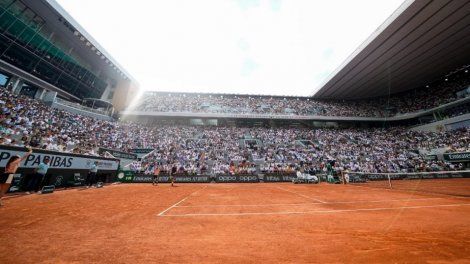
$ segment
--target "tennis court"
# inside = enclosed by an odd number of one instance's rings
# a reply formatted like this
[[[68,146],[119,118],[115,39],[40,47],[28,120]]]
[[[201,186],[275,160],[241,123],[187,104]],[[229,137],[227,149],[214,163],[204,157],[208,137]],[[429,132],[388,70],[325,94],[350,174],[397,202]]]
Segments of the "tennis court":
[[[310,185],[296,185],[288,183],[259,183],[255,184],[181,184],[173,188],[168,185],[132,184],[113,185],[98,189],[60,191],[50,195],[33,195],[7,199],[4,207],[0,209],[0,224],[3,230],[0,239],[0,260],[4,263],[32,263],[43,262],[56,263],[85,262],[146,263],[150,262],[169,263],[183,262],[200,263],[277,263],[281,262],[300,263],[329,263],[336,262],[359,263],[367,262],[376,263],[470,262],[470,201],[469,197],[419,191],[371,188],[367,184],[355,185],[324,184]],[[458,179],[449,183],[470,189],[470,179]]]

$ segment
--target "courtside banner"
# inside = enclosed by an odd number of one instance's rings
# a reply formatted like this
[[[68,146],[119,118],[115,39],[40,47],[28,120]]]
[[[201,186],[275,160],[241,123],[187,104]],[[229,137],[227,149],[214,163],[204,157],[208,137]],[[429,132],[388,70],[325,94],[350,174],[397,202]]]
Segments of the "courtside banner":
[[[99,148],[98,152],[101,156],[102,155],[106,152],[107,152],[116,158],[122,159],[126,159],[135,160],[138,158],[136,154],[124,152],[116,150],[104,148]]]
[[[220,175],[213,177],[206,175],[198,175],[194,176],[174,176],[174,182],[179,183],[208,183],[212,181],[212,179],[219,183],[241,183],[245,182],[250,183],[254,183],[259,182],[259,177],[256,175]],[[131,172],[122,172],[118,174],[118,178],[123,182],[132,183],[149,183],[153,182],[153,175],[143,174],[135,174]],[[158,176],[158,182],[165,183],[170,183],[170,178],[168,175]]]
[[[259,182],[259,177],[256,175],[219,175],[215,177],[215,181],[219,183],[241,183],[245,182],[250,183],[254,183]]]
[[[146,149],[130,149],[130,152],[136,155],[138,157],[136,158],[141,158],[146,155],[150,153],[156,149],[152,149],[148,148]]]
[[[366,176],[369,181],[375,181],[388,180],[388,176],[392,180],[412,180],[417,179],[415,180],[424,179],[441,179],[464,178],[470,178],[470,171],[453,171],[451,172],[439,172],[417,173],[402,173],[404,174],[394,173],[389,174],[383,173],[378,174],[370,173],[366,173],[360,174]]]
[[[155,150],[153,149],[150,148],[146,149],[133,149],[129,150],[132,152],[130,153],[139,154],[147,154]]]
[[[459,153],[447,153],[443,154],[443,157],[445,161],[452,162],[470,162],[470,152],[463,152]]]
[[[135,173],[131,171],[119,171],[117,175],[117,180],[123,182],[128,183],[132,183],[134,179]]]
[[[26,158],[20,165],[20,168],[28,169],[35,168],[42,162],[45,157],[49,157],[50,161],[49,165],[51,169],[74,170],[89,170],[92,164],[97,161],[98,170],[117,171],[119,164],[119,160],[99,157],[82,155],[37,149],[33,149],[33,153]],[[0,146],[0,167],[4,168],[9,159],[13,156],[18,155],[22,157],[27,153],[27,149],[22,147],[4,146]]]
[[[207,183],[211,181],[211,180],[210,176],[204,175],[200,175],[198,176],[174,176],[174,182],[179,183]],[[153,181],[153,175],[141,174],[134,174],[131,182],[136,183],[152,183]],[[158,178],[158,182],[163,183],[168,183],[170,182],[170,178],[167,174],[163,176],[159,176]],[[124,182],[128,182],[130,181],[126,181]]]
[[[264,175],[263,177],[263,181],[266,182],[290,182],[297,177],[294,175]]]

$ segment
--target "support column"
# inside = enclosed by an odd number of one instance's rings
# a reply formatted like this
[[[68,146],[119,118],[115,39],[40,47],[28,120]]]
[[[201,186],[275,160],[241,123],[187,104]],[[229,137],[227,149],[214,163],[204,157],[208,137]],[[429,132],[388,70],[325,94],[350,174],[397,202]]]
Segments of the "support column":
[[[13,94],[19,94],[23,85],[23,80],[18,77],[12,77],[11,81],[9,83],[9,88]]]
[[[112,88],[111,89],[111,85],[108,84],[100,99],[102,100],[109,101],[111,100],[108,100],[109,94],[110,93]]]
[[[56,101],[57,93],[57,92],[50,91],[46,91],[42,97],[41,100],[45,102],[45,103],[49,105],[54,105],[52,104]]]
[[[9,80],[8,79],[8,83],[5,86],[5,87],[8,91],[12,91],[12,89],[13,85],[17,82],[18,78],[15,76],[11,76]]]
[[[38,88],[38,90],[35,95],[35,99],[37,99],[42,100],[44,95],[46,91],[46,90],[42,88]]]

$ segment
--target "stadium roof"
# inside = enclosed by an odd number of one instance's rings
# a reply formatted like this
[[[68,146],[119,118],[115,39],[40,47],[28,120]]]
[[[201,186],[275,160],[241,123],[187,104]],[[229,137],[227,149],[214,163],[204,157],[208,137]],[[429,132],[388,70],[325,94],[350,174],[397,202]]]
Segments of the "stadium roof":
[[[407,0],[359,47],[346,60],[340,67],[327,78],[314,95],[315,98],[355,99],[387,95],[419,87],[425,86],[430,82],[470,62],[470,0]]]
[[[111,74],[123,77],[128,79],[135,83],[137,83],[130,73],[125,70],[86,30],[66,11],[62,7],[61,5],[54,0],[46,0],[40,1],[26,0],[27,5],[34,8],[35,11],[40,13],[52,29],[53,27],[56,33],[60,33],[63,37],[67,37],[72,43],[76,43],[76,51],[89,60],[92,61],[102,69]],[[60,16],[63,19],[56,19],[56,15]],[[70,34],[69,30],[72,30],[72,34]],[[56,14],[50,13],[55,12]]]

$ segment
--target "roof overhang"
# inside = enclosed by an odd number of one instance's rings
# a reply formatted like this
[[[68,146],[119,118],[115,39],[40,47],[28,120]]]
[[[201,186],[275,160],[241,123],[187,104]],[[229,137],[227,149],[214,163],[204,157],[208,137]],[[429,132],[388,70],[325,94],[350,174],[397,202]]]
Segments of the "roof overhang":
[[[313,96],[320,99],[355,99],[382,96],[420,87],[424,87],[430,82],[470,62],[470,5],[470,0],[406,0],[373,34],[350,55],[340,67],[330,75]]]
[[[55,0],[43,0],[39,1],[35,0],[23,0],[25,3],[46,20],[46,24],[57,34],[61,35],[63,39],[69,41],[78,53],[92,63],[96,67],[107,71],[112,76],[130,79],[133,83],[137,83],[133,76],[109,54],[74,18]],[[63,20],[76,31],[72,32],[65,26]]]

